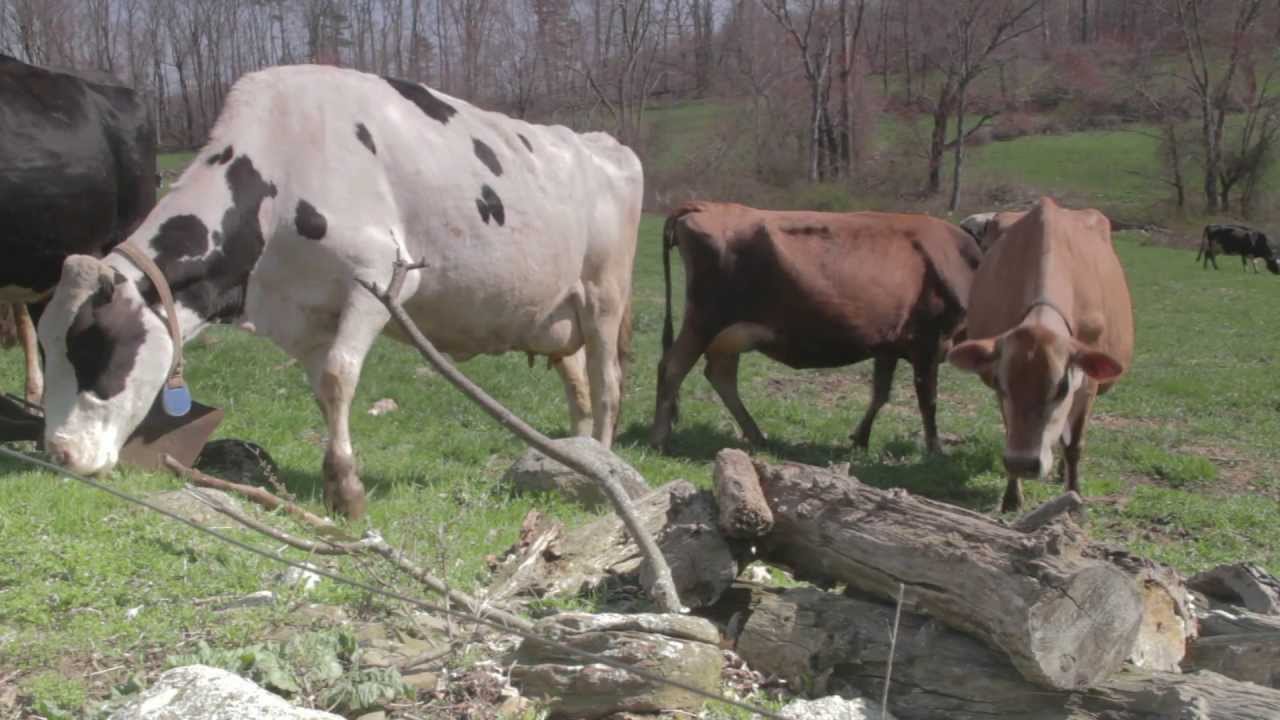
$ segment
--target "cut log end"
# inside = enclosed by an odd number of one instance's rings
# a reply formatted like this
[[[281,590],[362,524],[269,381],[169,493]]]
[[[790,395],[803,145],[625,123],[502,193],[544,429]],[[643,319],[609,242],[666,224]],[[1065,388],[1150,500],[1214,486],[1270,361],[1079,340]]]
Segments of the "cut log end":
[[[714,488],[719,510],[718,527],[726,537],[745,540],[764,536],[772,530],[774,522],[773,514],[764,496],[756,470],[749,456],[741,450],[726,448],[717,453],[714,468]]]
[[[1051,687],[1070,690],[1089,687],[1103,680],[1109,672],[1123,663],[1133,647],[1143,619],[1143,601],[1133,581],[1118,569],[1101,564],[1082,568],[1054,593],[1046,596],[1031,612],[1028,628],[1030,656],[1013,655],[1014,664],[1030,679],[1038,680]]]

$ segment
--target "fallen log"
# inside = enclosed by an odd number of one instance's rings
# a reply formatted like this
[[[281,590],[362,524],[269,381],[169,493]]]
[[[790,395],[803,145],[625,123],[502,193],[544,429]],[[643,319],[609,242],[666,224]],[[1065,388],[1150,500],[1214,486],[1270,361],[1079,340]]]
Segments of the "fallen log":
[[[1025,678],[1046,688],[1073,689],[1091,686],[1120,668],[1136,643],[1143,618],[1143,600],[1132,578],[1109,563],[1084,557],[1085,537],[1075,524],[1065,520],[1028,535],[1003,525],[983,515],[910,495],[900,490],[882,491],[826,469],[789,463],[776,466],[756,463],[761,485],[776,520],[773,532],[758,543],[762,559],[790,567],[797,577],[841,581],[856,589],[888,600],[896,597],[900,583],[905,585],[906,609],[925,612],[1007,654]]]
[[[1109,545],[1092,543],[1085,546],[1082,553],[1084,557],[1106,562],[1126,573],[1134,583],[1142,599],[1142,620],[1136,640],[1126,660],[1139,668],[1156,671],[1178,672],[1187,651],[1187,641],[1197,635],[1197,624],[1189,593],[1182,576],[1175,569],[1132,554],[1126,549]]]
[[[1255,613],[1233,605],[1212,603],[1211,607],[1202,609],[1197,612],[1200,637],[1254,633],[1280,633],[1280,616],[1266,615]]]
[[[1239,564],[1221,565],[1193,576],[1187,582],[1188,587],[1198,591],[1215,600],[1234,603],[1254,612],[1280,616],[1280,581],[1256,565],[1241,563]]]
[[[1070,491],[1041,505],[1023,516],[1012,524],[1013,528],[1022,532],[1033,532],[1052,522],[1062,515],[1076,512],[1085,506],[1080,494]]]
[[[715,495],[719,508],[719,529],[727,537],[738,539],[752,539],[766,534],[773,528],[774,519],[759,484],[758,476],[749,456],[741,450],[725,448],[716,455],[713,474]]]
[[[1268,687],[1280,689],[1280,632],[1222,635],[1200,639],[1192,644],[1190,651],[1184,662],[1184,668],[1188,670],[1209,670],[1236,680],[1251,682]],[[1280,705],[1275,710],[1280,716]]]
[[[546,522],[521,534],[519,544],[498,562],[494,580],[490,584],[489,597],[496,600],[524,597],[569,597],[603,588],[609,582],[632,583],[643,580],[648,568],[631,537],[617,517],[606,516],[568,532],[559,524]],[[716,531],[717,509],[711,494],[681,480],[667,484],[635,502],[635,512],[642,530],[653,537],[668,563],[676,590],[684,603],[692,608],[713,604],[738,575],[745,551],[740,545],[732,545]]]
[[[992,720],[1172,720],[1274,720],[1280,707],[1280,691],[1232,680],[1211,672],[1187,674],[1139,671],[1113,673],[1095,687],[1073,691],[1047,690],[1024,679],[1003,654],[922,614],[902,612],[891,659],[891,636],[895,609],[892,605],[805,588],[773,589],[737,582],[710,613],[728,627],[728,641],[753,670],[778,676],[816,696],[852,689],[867,697],[880,698],[891,662],[893,671],[888,694],[889,710],[902,720]]]

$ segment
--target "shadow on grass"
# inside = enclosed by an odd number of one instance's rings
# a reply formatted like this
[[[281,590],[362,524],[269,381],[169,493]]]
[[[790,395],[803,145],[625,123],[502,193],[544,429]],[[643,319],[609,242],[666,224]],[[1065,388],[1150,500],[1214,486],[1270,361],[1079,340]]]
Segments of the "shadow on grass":
[[[795,442],[783,439],[769,438],[764,448],[754,448],[744,440],[708,423],[701,422],[685,425],[676,425],[670,437],[668,455],[692,461],[710,462],[722,448],[738,448],[753,454],[764,452],[779,459],[825,467],[831,463],[845,462],[848,458],[849,446],[807,442]],[[633,421],[617,439],[621,443],[648,446],[649,426]]]
[[[1000,465],[1000,444],[989,439],[969,436],[940,454],[923,453],[915,441],[902,435],[888,440],[879,454],[855,453],[850,463],[850,473],[866,484],[880,488],[902,488],[917,495],[983,512],[993,509],[1002,495],[1002,485],[978,484],[971,481],[978,475],[998,472]]]

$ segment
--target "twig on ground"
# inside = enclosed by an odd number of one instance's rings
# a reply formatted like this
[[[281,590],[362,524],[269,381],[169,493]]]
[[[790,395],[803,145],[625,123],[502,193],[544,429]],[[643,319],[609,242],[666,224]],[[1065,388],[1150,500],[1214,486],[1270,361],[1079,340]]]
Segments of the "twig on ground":
[[[447,585],[399,551],[386,543],[378,533],[369,530],[359,541],[341,542],[326,539],[318,542],[299,538],[260,522],[213,496],[191,487],[190,491],[216,511],[249,528],[296,549],[317,555],[336,556],[340,555],[357,556],[371,553],[381,557],[428,589],[463,607],[468,612],[526,632],[532,631],[534,624],[508,612],[493,607]],[[170,457],[166,457],[166,465],[183,477],[192,477],[191,473],[212,483],[204,486],[241,494],[270,509],[290,505],[279,500],[264,489],[232,483],[187,468]],[[313,517],[310,513],[294,506],[297,510]]]
[[[431,366],[501,424],[529,445],[571,469],[595,480],[600,484],[649,565],[654,579],[649,591],[656,604],[665,612],[682,612],[686,610],[680,602],[669,567],[656,543],[643,528],[622,486],[609,467],[590,458],[584,457],[559,446],[500,404],[453,366],[422,333],[404,309],[399,299],[407,274],[411,271],[425,267],[425,263],[408,263],[398,258],[394,263],[392,277],[385,292],[380,290],[376,284],[361,281],[362,285],[386,306],[392,317]]]
[[[283,509],[286,513],[298,520],[328,533],[338,529],[332,521],[317,516],[291,502],[282,500],[263,488],[231,482],[208,475],[196,469],[187,467],[166,453],[164,460],[165,466],[177,475],[197,486],[219,490],[238,494],[269,510]]]
[[[1022,532],[1031,533],[1047,525],[1063,514],[1074,513],[1085,505],[1080,495],[1073,491],[1069,491],[1039,506],[1014,522],[1012,528]]]
[[[888,713],[888,699],[897,639],[898,635],[901,612],[904,600],[905,584],[899,583],[899,589],[892,631],[890,637],[890,647],[881,702],[881,711],[880,720],[885,720]]]

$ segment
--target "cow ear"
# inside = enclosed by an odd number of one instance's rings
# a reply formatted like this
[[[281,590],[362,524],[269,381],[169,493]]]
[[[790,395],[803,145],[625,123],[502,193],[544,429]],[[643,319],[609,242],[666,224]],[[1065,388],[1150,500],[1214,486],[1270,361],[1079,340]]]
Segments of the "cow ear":
[[[948,362],[959,369],[980,374],[986,374],[991,371],[995,363],[997,355],[996,346],[996,338],[985,338],[987,339],[968,340],[957,345],[951,349],[947,356]]]
[[[1072,358],[1073,362],[1095,381],[1101,383],[1113,381],[1124,372],[1124,368],[1117,360],[1107,353],[1099,351],[1082,349],[1076,352]]]

